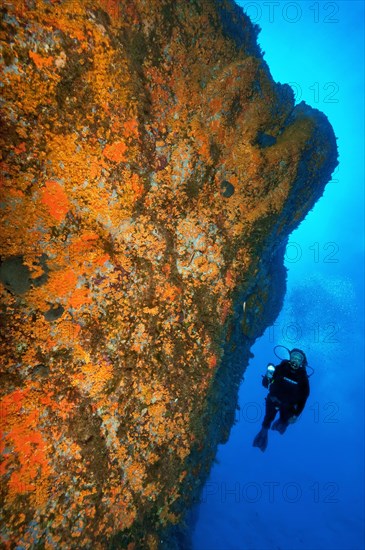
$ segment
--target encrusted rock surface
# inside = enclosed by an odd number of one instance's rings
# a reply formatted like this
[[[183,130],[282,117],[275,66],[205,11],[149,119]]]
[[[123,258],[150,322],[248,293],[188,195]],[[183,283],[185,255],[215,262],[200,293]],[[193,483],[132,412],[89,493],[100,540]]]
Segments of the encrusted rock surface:
[[[184,547],[182,526],[185,512],[198,497],[219,444],[227,438],[234,417],[238,386],[248,361],[252,343],[277,316],[285,289],[284,250],[287,237],[320,197],[338,160],[334,132],[324,115],[302,103],[295,106],[291,88],[273,81],[256,42],[258,30],[230,0],[8,0],[2,6],[1,245],[2,341],[1,345],[2,543],[9,548],[86,548],[171,549]]]

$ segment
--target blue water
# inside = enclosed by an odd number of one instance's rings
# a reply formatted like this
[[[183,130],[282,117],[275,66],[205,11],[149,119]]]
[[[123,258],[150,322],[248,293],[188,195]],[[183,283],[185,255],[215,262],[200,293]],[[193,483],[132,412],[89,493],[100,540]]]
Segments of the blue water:
[[[216,464],[204,489],[193,539],[193,550],[361,550],[365,548],[364,525],[364,170],[364,3],[360,1],[312,2],[243,2],[238,2],[262,29],[259,40],[274,79],[293,86],[298,101],[302,100],[327,114],[338,138],[340,164],[323,196],[299,227],[290,237],[286,255],[288,274],[288,289],[283,309],[275,324],[255,344],[251,361],[240,389],[240,409],[228,443],[219,447]],[[277,344],[304,349],[315,372],[310,379],[311,393],[301,419],[282,436],[277,432],[269,432],[269,444],[265,454],[251,445],[263,419],[265,390],[260,384],[267,361],[274,361],[273,347]]]

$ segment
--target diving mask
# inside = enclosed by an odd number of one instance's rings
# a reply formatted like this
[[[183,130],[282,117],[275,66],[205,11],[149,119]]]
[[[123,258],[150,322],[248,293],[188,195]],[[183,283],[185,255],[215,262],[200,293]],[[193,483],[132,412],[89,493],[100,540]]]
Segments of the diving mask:
[[[295,369],[297,369],[303,366],[305,361],[305,356],[298,350],[294,350],[290,352],[290,362],[291,366]]]

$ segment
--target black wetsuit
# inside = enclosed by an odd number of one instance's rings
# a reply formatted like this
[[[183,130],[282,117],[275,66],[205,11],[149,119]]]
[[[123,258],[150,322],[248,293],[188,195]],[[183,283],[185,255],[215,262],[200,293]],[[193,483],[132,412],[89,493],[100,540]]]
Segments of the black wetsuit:
[[[287,425],[289,419],[293,416],[299,416],[303,410],[310,391],[308,377],[305,368],[293,369],[289,361],[283,360],[275,369],[271,383],[265,375],[262,382],[265,387],[269,387],[269,393],[266,399],[266,410],[264,420],[262,426],[269,429],[271,424],[279,410],[280,414],[280,421]]]

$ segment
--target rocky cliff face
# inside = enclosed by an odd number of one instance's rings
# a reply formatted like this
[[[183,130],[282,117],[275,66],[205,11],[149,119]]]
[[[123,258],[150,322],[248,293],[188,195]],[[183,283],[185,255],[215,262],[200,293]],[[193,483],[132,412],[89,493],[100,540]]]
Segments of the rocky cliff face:
[[[230,0],[9,0],[2,7],[1,235],[2,355],[1,380],[3,543],[7,548],[178,548],[184,513],[198,496],[220,442],[226,440],[233,420],[238,388],[252,343],[277,316],[285,289],[284,250],[287,237],[320,197],[337,161],[336,142],[330,125],[324,116],[303,103],[295,107],[291,88],[273,81],[256,42],[257,30]]]

